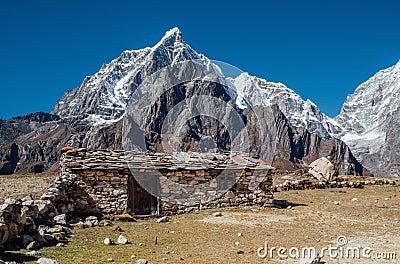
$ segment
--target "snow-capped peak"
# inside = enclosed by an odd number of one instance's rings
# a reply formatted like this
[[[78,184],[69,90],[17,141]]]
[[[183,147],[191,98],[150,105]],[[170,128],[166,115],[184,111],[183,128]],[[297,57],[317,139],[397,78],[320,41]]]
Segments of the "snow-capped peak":
[[[103,64],[97,73],[92,76],[86,77],[82,84],[76,89],[66,92],[51,112],[64,118],[77,120],[92,123],[95,118],[96,124],[107,123],[117,121],[125,112],[126,107],[133,93],[140,84],[143,79],[162,68],[186,60],[201,60],[210,65],[209,60],[203,55],[199,54],[186,44],[180,30],[176,27],[167,31],[158,43],[152,47],[138,50],[126,50],[117,58],[107,64]]]
[[[400,146],[398,131],[400,111],[400,61],[397,64],[385,69],[379,71],[365,82],[358,86],[354,93],[348,96],[339,115],[335,119],[343,129],[340,139],[350,146],[354,154],[359,160],[363,161],[367,168],[377,175],[400,175],[400,171],[395,172],[391,171],[392,167],[397,167],[400,152],[396,146]],[[381,173],[385,170],[385,174]]]
[[[270,82],[264,79],[249,75],[248,73],[243,73],[235,78],[228,78],[236,88],[238,96],[236,102],[240,109],[257,105],[266,106],[276,104],[294,126],[307,128],[310,132],[319,134],[321,137],[330,138],[333,133],[340,129],[334,126],[335,122],[330,118],[321,112],[315,104],[310,100],[305,101],[296,93],[282,83],[278,83]]]
[[[175,27],[167,31],[160,41],[158,42],[156,46],[160,45],[169,41],[170,40],[172,40],[174,42],[178,42],[185,43],[184,39],[181,32],[178,27]]]

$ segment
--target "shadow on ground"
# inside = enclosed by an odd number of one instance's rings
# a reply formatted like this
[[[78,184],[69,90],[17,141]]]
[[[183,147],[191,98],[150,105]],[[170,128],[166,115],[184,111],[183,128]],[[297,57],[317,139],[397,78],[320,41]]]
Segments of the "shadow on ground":
[[[286,200],[274,200],[274,207],[280,209],[284,209],[289,207],[291,208],[299,206],[308,206],[307,204],[303,204],[297,203],[289,202]]]
[[[7,261],[14,261],[18,263],[22,263],[31,261],[35,261],[39,258],[32,256],[26,256],[25,254],[17,252],[5,252],[0,255],[0,260]]]

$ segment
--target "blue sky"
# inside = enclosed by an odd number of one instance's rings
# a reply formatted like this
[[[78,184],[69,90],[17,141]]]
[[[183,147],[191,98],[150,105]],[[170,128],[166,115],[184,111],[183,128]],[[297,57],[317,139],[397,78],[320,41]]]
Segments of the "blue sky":
[[[94,74],[102,65],[117,57],[123,50],[140,48],[155,45],[167,30],[175,26],[180,28],[186,41],[196,50],[210,58],[231,64],[253,75],[265,78],[270,81],[282,82],[297,92],[305,99],[310,99],[318,105],[322,111],[331,116],[337,115],[347,95],[353,92],[355,88],[379,70],[395,64],[400,58],[400,40],[398,15],[400,10],[400,1],[377,1],[306,1],[291,0],[259,1],[208,1],[106,1],[98,0],[40,1],[2,0],[0,4],[0,62],[1,94],[0,115],[2,119],[37,111],[49,111],[65,91],[79,86],[85,76]]]

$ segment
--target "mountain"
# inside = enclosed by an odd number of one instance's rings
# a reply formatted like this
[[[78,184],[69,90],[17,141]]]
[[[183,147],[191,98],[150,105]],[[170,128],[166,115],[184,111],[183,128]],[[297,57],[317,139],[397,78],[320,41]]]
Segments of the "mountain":
[[[255,102],[267,106],[277,104],[292,126],[305,128],[310,132],[314,133],[327,140],[335,138],[342,140],[348,145],[356,158],[370,171],[378,176],[400,176],[400,141],[397,132],[400,122],[400,62],[394,66],[380,71],[356,89],[354,94],[348,96],[339,115],[335,118],[331,118],[322,113],[315,104],[308,100],[304,100],[292,90],[281,83],[269,82],[263,79],[244,73],[235,78],[227,78],[236,87],[238,95],[237,104],[243,109]]]
[[[400,123],[400,61],[396,65],[380,71],[357,88],[354,93],[348,96],[343,106],[339,115],[334,119],[342,128],[342,132],[336,136],[348,144],[357,158],[368,168],[377,175],[382,176],[400,176],[400,143],[398,131]]]
[[[295,92],[281,83],[268,82],[264,79],[249,75],[248,73],[243,73],[235,78],[228,78],[235,86],[238,94],[237,103],[241,108],[245,108],[249,105],[253,105],[254,103],[266,106],[270,106],[276,104],[284,114],[293,126],[306,128],[309,132],[318,134],[320,137],[328,139],[337,134],[342,130],[335,121],[322,113],[314,103],[309,100],[304,100]]]
[[[10,130],[10,120],[0,123],[0,130],[13,136],[3,136],[0,151],[0,173],[5,174],[21,171],[41,171],[57,165],[60,147],[67,145],[97,149],[124,149],[128,146],[148,151],[164,151],[169,152],[173,150],[194,151],[226,151],[238,149],[248,151],[253,155],[261,157],[281,169],[294,169],[305,166],[321,156],[327,157],[333,162],[340,173],[361,175],[367,172],[353,156],[346,144],[329,136],[332,131],[336,133],[334,121],[322,114],[314,104],[308,101],[304,102],[294,92],[280,84],[273,84],[244,74],[233,80],[225,78],[221,70],[206,57],[196,52],[185,42],[179,28],[169,30],[155,46],[133,51],[124,51],[118,58],[102,66],[99,71],[92,76],[86,77],[80,86],[65,93],[48,115],[52,118],[38,120],[34,126],[28,125],[24,121],[19,130]],[[317,120],[324,120],[320,124]]]
[[[181,33],[178,28],[173,28],[167,32],[161,40],[152,48],[148,47],[140,50],[129,50],[125,51],[116,59],[107,64],[103,64],[99,71],[92,76],[86,77],[81,85],[77,88],[66,92],[62,98],[56,104],[51,113],[59,116],[64,119],[75,122],[94,124],[109,124],[118,120],[124,115],[127,105],[133,94],[144,78],[169,65],[186,60],[204,60],[204,63],[209,63],[204,56],[194,51],[184,40]]]

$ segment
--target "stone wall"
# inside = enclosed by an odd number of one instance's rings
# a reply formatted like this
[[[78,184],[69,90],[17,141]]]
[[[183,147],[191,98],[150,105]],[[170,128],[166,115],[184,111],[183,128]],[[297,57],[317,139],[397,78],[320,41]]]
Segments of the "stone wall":
[[[137,183],[150,178],[158,180],[151,192],[156,202],[152,207],[151,213],[155,215],[180,213],[207,208],[216,208],[229,206],[250,205],[273,206],[273,198],[270,189],[272,185],[272,178],[267,175],[271,167],[254,158],[238,156],[234,158],[226,155],[193,153],[176,155],[172,154],[153,154],[137,152],[113,151],[102,150],[92,151],[65,147],[60,160],[61,170],[60,175],[47,193],[41,198],[51,200],[55,205],[59,213],[100,214],[111,214],[134,213],[132,198],[135,194],[132,185],[133,177]],[[187,200],[184,196],[187,191],[191,192]],[[221,182],[220,175],[224,175]],[[181,187],[185,185],[185,192]],[[208,199],[215,196],[217,199]]]

